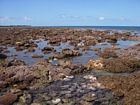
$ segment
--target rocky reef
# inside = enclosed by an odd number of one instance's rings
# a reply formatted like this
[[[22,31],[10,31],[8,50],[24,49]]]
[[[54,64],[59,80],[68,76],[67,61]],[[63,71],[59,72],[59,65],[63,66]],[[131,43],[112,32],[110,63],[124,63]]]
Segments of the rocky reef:
[[[131,33],[127,32],[115,32],[111,31],[112,34],[110,36],[110,31],[106,30],[76,29],[54,28],[47,28],[17,27],[0,27],[0,94],[0,105],[140,105],[140,94],[139,90],[140,84],[140,36],[131,35]]]

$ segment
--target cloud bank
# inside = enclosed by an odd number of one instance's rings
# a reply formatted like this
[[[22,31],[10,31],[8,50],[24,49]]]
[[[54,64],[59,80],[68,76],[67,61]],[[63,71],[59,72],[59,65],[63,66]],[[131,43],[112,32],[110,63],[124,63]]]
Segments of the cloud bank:
[[[0,20],[0,22],[7,22],[20,21],[31,21],[33,19],[29,17],[28,16],[20,17],[10,17],[4,16],[2,17],[1,15]]]

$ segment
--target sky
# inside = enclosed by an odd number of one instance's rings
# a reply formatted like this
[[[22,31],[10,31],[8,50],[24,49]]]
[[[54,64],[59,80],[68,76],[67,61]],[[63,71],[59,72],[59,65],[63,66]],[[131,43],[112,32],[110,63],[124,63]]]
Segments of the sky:
[[[140,26],[140,0],[0,0],[0,25],[23,25],[42,26]]]

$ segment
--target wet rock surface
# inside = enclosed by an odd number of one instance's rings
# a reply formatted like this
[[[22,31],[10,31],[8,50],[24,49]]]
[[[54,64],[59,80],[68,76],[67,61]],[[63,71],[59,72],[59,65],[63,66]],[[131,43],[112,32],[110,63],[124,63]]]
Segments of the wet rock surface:
[[[0,30],[0,97],[0,104],[5,105],[71,105],[139,105],[140,103],[139,83],[140,55],[140,47],[139,45],[140,37],[131,35],[131,33],[127,32],[112,32],[110,36],[110,31],[91,30],[89,29],[85,30],[79,29],[50,28],[46,28],[6,27],[1,27]],[[23,39],[21,42],[21,38]]]

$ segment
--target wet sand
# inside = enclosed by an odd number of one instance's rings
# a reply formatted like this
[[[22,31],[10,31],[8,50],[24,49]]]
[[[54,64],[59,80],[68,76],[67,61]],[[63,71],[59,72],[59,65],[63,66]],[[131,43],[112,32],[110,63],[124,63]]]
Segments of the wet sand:
[[[53,28],[45,28],[11,27],[0,27],[0,94],[0,104],[9,105],[11,104],[16,105],[83,105],[139,105],[140,103],[140,95],[139,90],[140,84],[139,79],[140,61],[140,36],[135,36],[128,32],[118,32],[105,30],[77,29]],[[9,101],[9,96],[12,97]]]

